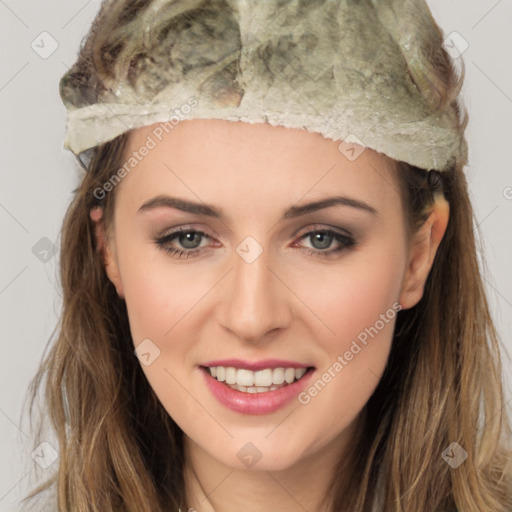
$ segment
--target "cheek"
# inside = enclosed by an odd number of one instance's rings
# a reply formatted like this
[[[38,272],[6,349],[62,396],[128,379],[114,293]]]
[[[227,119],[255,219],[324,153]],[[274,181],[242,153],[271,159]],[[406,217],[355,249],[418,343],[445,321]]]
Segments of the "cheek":
[[[308,304],[323,321],[325,326],[319,324],[317,342],[323,349],[322,366],[318,368],[317,377],[299,397],[299,402],[304,405],[304,410],[324,418],[323,430],[334,434],[351,423],[362,410],[380,381],[388,360],[397,315],[401,307],[398,302],[405,261],[399,245],[393,247],[382,244],[380,251],[365,251],[352,260],[347,259],[337,272],[330,272],[328,285],[311,288],[308,297]],[[310,429],[315,429],[315,421],[311,419]],[[304,414],[307,423],[308,414]]]
[[[120,270],[133,340],[136,346],[142,340],[148,338],[161,341],[172,337],[173,332],[179,329],[181,321],[185,318],[208,288],[208,276],[199,279],[197,269],[194,265],[179,265],[166,258],[165,254],[144,244],[125,244],[121,242],[119,252],[119,264]]]
[[[384,337],[389,337],[390,326],[389,317],[394,318],[398,304],[405,264],[405,259],[399,244],[395,246],[389,244],[375,244],[375,249],[366,248],[360,249],[344,259],[337,265],[323,268],[319,267],[314,273],[310,272],[303,274],[310,276],[306,279],[296,280],[295,288],[300,296],[306,298],[307,304],[322,322],[316,331],[321,337],[329,352],[345,348],[347,343],[356,338],[367,329],[377,324],[378,331],[384,330]],[[383,326],[381,315],[385,316]]]
[[[139,248],[125,247],[124,258],[120,257],[120,268],[133,343],[137,350],[142,369],[150,385],[159,398],[162,404],[183,430],[189,431],[194,427],[188,422],[202,412],[194,401],[190,400],[186,390],[190,385],[190,371],[195,357],[193,340],[199,339],[201,326],[206,322],[207,314],[202,309],[201,299],[216,282],[215,275],[204,275],[200,280],[194,265],[177,265],[168,261],[165,256],[145,247]],[[147,360],[140,355],[149,354]]]

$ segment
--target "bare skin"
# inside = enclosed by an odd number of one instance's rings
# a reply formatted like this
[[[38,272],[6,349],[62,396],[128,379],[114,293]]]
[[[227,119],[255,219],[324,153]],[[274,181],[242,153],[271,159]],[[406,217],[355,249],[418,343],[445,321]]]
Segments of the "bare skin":
[[[449,218],[447,201],[438,200],[425,226],[409,241],[396,178],[387,157],[368,148],[353,162],[338,150],[339,143],[306,131],[217,120],[182,121],[159,142],[117,186],[114,224],[108,239],[100,222],[96,234],[103,241],[106,272],[127,304],[134,346],[149,338],[161,353],[143,370],[164,407],[185,433],[187,499],[181,511],[191,506],[200,512],[326,511],[321,499],[336,463],[354,437],[361,413],[383,374],[388,359],[397,310],[411,308],[422,298],[424,285]],[[329,383],[307,401],[295,400],[271,414],[247,415],[228,409],[215,398],[205,384],[199,365],[206,361],[230,358],[257,361],[276,358],[296,361],[316,368],[312,383],[330,371]],[[222,219],[184,212],[167,205],[139,210],[144,203],[162,194],[216,207],[225,215]],[[339,204],[283,220],[285,209],[338,195],[370,206],[373,211],[352,205]],[[237,253],[236,248],[250,235],[263,250],[250,264]],[[126,156],[144,145],[154,125],[132,131]],[[262,458],[250,468],[236,455],[248,442],[256,447]],[[161,247],[154,241],[181,227],[206,234],[176,237]],[[371,325],[378,330],[348,361],[345,354]],[[311,232],[329,229],[342,236],[315,237]],[[340,371],[332,369],[339,356],[346,362]],[[190,253],[179,256],[165,251],[175,249]]]

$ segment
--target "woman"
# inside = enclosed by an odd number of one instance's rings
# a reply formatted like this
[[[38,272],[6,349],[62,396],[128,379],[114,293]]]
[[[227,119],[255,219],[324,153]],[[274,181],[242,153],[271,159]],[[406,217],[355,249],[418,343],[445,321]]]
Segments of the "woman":
[[[512,509],[510,426],[504,409],[498,341],[490,315],[477,262],[470,205],[463,170],[467,155],[463,133],[468,119],[461,117],[457,99],[461,84],[443,48],[440,32],[423,2],[231,2],[104,2],[74,66],[61,81],[61,94],[70,114],[65,144],[85,162],[86,173],[64,220],[61,255],[63,309],[59,334],[34,383],[34,397],[46,376],[49,415],[60,441],[59,464],[53,487],[58,510],[209,511],[253,510],[378,511],[504,511]]]

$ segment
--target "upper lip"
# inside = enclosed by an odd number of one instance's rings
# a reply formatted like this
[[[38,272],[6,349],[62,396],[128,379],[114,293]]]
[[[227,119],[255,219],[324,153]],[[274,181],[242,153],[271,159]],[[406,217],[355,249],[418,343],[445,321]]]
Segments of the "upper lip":
[[[228,359],[224,360],[216,360],[203,363],[200,366],[209,367],[215,367],[219,366],[226,367],[234,367],[238,369],[245,369],[255,371],[271,368],[286,368],[290,367],[295,368],[308,368],[313,366],[293,361],[276,359],[271,359],[256,361],[246,361],[239,359]]]

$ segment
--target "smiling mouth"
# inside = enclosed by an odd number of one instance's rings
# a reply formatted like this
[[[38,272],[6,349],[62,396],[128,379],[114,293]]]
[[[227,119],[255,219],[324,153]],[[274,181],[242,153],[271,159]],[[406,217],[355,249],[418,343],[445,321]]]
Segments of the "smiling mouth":
[[[314,367],[300,368],[287,367],[269,368],[256,371],[241,368],[217,366],[202,366],[200,367],[219,382],[234,390],[246,393],[262,393],[277,390],[299,381],[307,374],[314,370]]]

